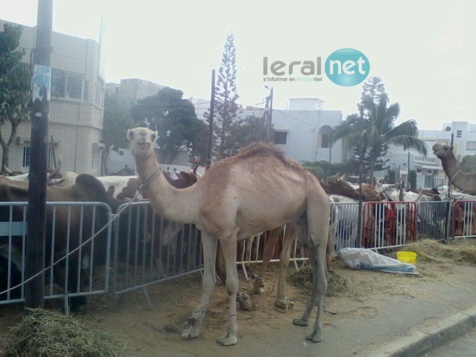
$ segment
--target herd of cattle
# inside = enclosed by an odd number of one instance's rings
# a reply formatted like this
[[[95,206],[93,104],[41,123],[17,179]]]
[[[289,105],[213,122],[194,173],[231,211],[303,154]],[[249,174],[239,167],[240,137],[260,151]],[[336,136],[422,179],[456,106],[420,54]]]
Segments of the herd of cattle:
[[[72,203],[101,202],[104,206],[47,205],[46,243],[46,267],[58,260],[63,261],[51,271],[58,284],[69,291],[81,291],[91,269],[105,263],[109,244],[104,228],[114,215],[127,203],[137,199],[143,200],[148,198],[142,196],[140,179],[136,176],[110,176],[96,177],[86,174],[62,173],[58,170],[48,175],[47,201]],[[331,234],[336,250],[345,247],[375,247],[396,245],[403,241],[407,242],[415,240],[417,228],[426,224],[429,237],[438,238],[445,235],[448,213],[445,196],[435,192],[414,193],[405,192],[394,184],[377,188],[364,184],[361,193],[366,203],[362,209],[361,234],[358,234],[359,207],[357,203],[360,193],[359,188],[338,177],[321,183],[324,189],[334,203],[330,219],[331,225]],[[113,247],[114,257],[124,262],[144,260],[149,253],[164,272],[167,268],[163,264],[169,259],[163,254],[184,254],[185,247],[177,247],[164,253],[164,246],[173,244],[174,238],[179,231],[194,229],[166,221],[149,211],[143,217],[135,217],[134,210],[125,210],[120,214],[127,214],[127,218],[121,217],[119,224],[113,226],[120,236],[132,230],[141,231],[137,234],[148,240],[151,252],[145,252],[140,243],[122,239]],[[10,299],[20,292],[20,288],[7,290],[24,280],[25,234],[13,234],[6,229],[0,229],[0,266],[0,300]],[[13,203],[28,201],[28,173],[14,176],[0,176],[0,222],[25,222],[25,207]],[[165,173],[171,184],[178,188],[185,188],[197,182],[197,174],[181,171],[174,180]],[[456,222],[467,208],[454,206]],[[71,302],[71,308],[80,307],[85,299],[79,298]],[[188,248],[200,252],[199,242],[195,241]],[[417,209],[417,203],[429,202],[427,209]],[[133,225],[140,219],[149,223]]]
[[[127,203],[137,199],[144,199],[140,190],[140,179],[136,176],[110,176],[96,177],[86,174],[77,174],[70,172],[62,173],[56,171],[48,175],[46,223],[45,266],[54,265],[53,274],[56,284],[74,292],[80,291],[89,280],[88,273],[94,267],[104,264],[108,258],[108,246],[111,244],[107,237],[107,226],[112,217]],[[26,206],[17,204],[21,202],[28,202],[28,173],[14,176],[0,176],[0,224],[4,224],[0,230],[0,300],[11,299],[20,295],[20,288],[7,290],[24,280],[25,235],[24,231],[14,231],[12,227],[19,223],[25,226],[26,218]],[[155,244],[157,256],[165,254],[161,246],[170,243],[175,235],[185,227],[161,219],[149,210],[139,218],[139,210],[124,209],[119,220],[120,224],[110,225],[120,232],[133,232],[147,239],[160,240],[161,244]],[[119,240],[115,253],[116,259],[145,259],[137,247],[140,243],[129,240]],[[170,183],[178,188],[184,188],[196,182],[196,175],[181,171],[175,180],[170,178]],[[71,300],[71,308],[80,307],[84,302],[83,298]],[[103,203],[105,205],[86,205],[91,202]],[[161,237],[151,237],[152,233]],[[148,246],[154,246],[152,241]],[[158,257],[158,264],[162,264]]]

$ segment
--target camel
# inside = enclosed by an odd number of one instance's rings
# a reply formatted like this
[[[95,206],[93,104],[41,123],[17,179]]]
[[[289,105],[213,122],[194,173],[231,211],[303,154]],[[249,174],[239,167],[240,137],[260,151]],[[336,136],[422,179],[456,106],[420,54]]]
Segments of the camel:
[[[437,156],[441,161],[443,169],[450,181],[449,186],[453,185],[457,188],[468,194],[475,195],[476,193],[476,173],[466,173],[462,172],[461,168],[455,157],[453,152],[453,148],[448,145],[436,143],[432,146],[433,154]]]
[[[194,224],[201,232],[204,260],[201,303],[194,311],[182,336],[187,339],[198,337],[216,280],[215,267],[217,244],[220,240],[226,264],[226,287],[229,298],[229,322],[227,330],[216,342],[224,346],[237,344],[237,330],[236,302],[238,287],[238,278],[236,262],[237,242],[259,232],[273,229],[291,222],[297,225],[297,237],[307,250],[313,271],[313,286],[311,296],[301,317],[293,320],[293,325],[306,326],[314,306],[319,307],[311,333],[305,339],[318,343],[322,338],[322,324],[323,302],[327,286],[326,269],[326,254],[330,208],[329,198],[319,184],[317,178],[297,163],[287,158],[273,146],[261,143],[252,144],[235,156],[223,160],[212,166],[195,185],[182,189],[176,189],[169,184],[157,160],[154,148],[158,133],[147,128],[138,127],[128,130],[127,135],[130,142],[130,149],[135,158],[137,171],[144,184],[143,188],[155,212],[172,221]]]

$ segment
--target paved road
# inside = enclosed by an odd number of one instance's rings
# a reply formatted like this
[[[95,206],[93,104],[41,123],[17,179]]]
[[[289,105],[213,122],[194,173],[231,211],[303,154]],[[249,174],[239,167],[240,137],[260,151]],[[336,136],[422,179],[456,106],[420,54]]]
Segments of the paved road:
[[[476,328],[471,330],[471,331],[455,340],[451,341],[444,345],[419,357],[467,357],[476,356]]]

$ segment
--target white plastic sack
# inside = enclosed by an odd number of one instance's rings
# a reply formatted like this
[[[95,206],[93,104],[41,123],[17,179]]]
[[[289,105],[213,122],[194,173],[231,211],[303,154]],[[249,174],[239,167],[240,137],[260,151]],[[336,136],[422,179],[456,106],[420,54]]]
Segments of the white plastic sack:
[[[377,270],[385,272],[394,273],[417,274],[416,266],[412,264],[402,262],[396,259],[384,256],[369,249],[357,248],[343,248],[339,250],[339,255],[350,269],[362,269]]]

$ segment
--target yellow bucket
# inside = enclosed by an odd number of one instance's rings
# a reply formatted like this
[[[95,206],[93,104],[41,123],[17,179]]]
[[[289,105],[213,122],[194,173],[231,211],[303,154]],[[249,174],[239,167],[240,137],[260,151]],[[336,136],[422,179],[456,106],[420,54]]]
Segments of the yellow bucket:
[[[397,254],[397,260],[401,261],[402,262],[409,263],[415,265],[416,263],[417,257],[417,253],[408,251],[399,251],[395,254]]]

